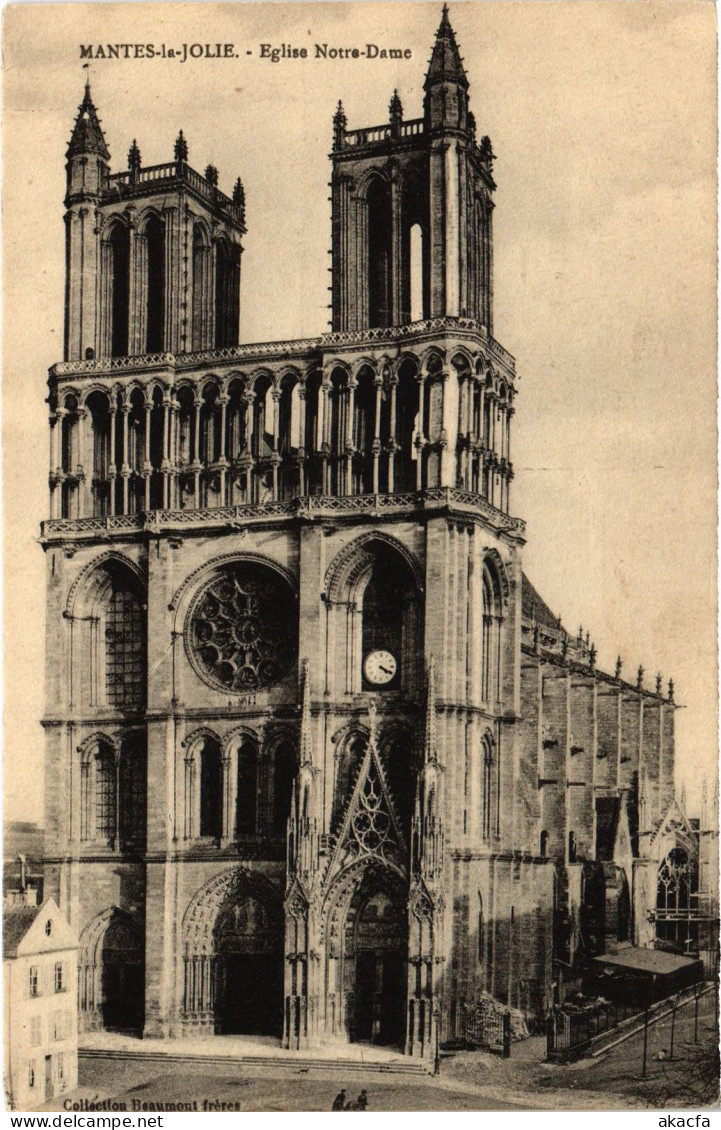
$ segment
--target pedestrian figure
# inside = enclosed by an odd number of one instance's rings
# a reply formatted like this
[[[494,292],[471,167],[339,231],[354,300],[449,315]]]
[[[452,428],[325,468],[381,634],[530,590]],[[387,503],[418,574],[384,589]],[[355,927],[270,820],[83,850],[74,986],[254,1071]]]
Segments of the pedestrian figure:
[[[360,1093],[358,1097],[355,1105],[355,1109],[362,1111],[368,1110],[367,1109],[368,1104],[367,1093],[364,1088]]]
[[[337,1095],[334,1100],[331,1109],[333,1111],[341,1111],[345,1110],[345,1103],[346,1091],[344,1087]]]

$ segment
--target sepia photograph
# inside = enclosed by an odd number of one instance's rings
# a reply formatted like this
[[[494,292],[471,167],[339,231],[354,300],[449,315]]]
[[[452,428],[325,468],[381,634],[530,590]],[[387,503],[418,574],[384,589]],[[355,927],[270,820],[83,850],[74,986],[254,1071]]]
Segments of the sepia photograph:
[[[707,1111],[719,1101],[719,961],[717,536],[717,12],[708,0],[237,3],[16,3],[3,9],[3,1062],[6,1111],[129,1115],[128,1126],[165,1126],[157,1114],[294,1111]]]

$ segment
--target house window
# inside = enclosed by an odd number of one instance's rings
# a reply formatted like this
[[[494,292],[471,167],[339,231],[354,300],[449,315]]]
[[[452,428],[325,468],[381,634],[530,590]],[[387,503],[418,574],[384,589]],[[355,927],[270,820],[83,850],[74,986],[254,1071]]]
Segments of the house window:
[[[66,1032],[65,1013],[61,1011],[58,1011],[53,1014],[53,1039],[57,1041],[65,1039]]]
[[[36,998],[39,994],[39,976],[38,967],[32,965],[29,969],[29,995]]]
[[[34,1061],[28,1064],[28,1088],[33,1089],[35,1085],[35,1066]]]
[[[38,1046],[41,1042],[42,1037],[41,1030],[41,1017],[32,1017],[30,1023],[30,1042],[31,1046]]]
[[[52,932],[52,920],[47,920],[45,924],[44,930],[46,936],[50,936]]]
[[[63,1083],[66,1077],[65,1072],[65,1054],[61,1052],[57,1056],[57,1077],[59,1083]]]
[[[64,970],[64,965],[61,961],[55,964],[55,991],[56,993],[65,991],[66,988]]]

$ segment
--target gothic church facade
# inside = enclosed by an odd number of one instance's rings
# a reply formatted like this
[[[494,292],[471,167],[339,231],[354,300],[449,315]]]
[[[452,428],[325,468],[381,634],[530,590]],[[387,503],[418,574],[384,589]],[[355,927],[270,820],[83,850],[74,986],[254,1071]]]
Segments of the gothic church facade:
[[[517,386],[514,359],[493,336],[493,152],[489,138],[478,139],[456,37],[444,8],[425,81],[423,117],[407,121],[396,92],[384,125],[350,130],[340,103],[334,118],[332,155],[332,331],[306,340],[239,346],[239,291],[246,202],[241,181],[224,196],[214,167],[194,171],[182,133],[168,164],[146,168],[133,142],[125,171],[115,172],[88,87],[67,149],[65,358],[50,371],[50,517],[42,526],[47,569],[46,885],[80,936],[79,1003],[81,1029],[120,1028],[151,1036],[234,1032],[274,1035],[289,1049],[370,1039],[428,1057],[443,1040],[458,1038],[482,993],[540,1023],[562,981],[581,978],[591,957],[625,942],[648,945],[657,866],[643,848],[673,798],[674,695],[598,670],[589,638],[568,634],[522,573],[524,522],[510,514],[511,432]]]

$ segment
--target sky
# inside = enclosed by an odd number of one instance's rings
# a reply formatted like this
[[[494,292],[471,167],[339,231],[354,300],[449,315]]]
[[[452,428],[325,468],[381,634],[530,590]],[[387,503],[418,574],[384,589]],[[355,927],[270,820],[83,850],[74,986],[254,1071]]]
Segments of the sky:
[[[702,778],[715,774],[717,761],[716,528],[716,11],[707,1],[452,3],[450,13],[467,70],[479,135],[490,134],[495,152],[495,336],[515,357],[519,376],[511,451],[515,471],[510,510],[528,521],[524,570],[568,628],[590,630],[603,668],[612,670],[619,653],[629,682],[642,663],[648,687],[658,672],[676,682],[677,779],[686,782],[691,809],[698,804]],[[234,58],[95,60],[90,69],[92,90],[116,171],[126,168],[127,149],[136,137],[145,166],[172,160],[174,137],[184,129],[192,167],[218,166],[224,192],[241,176],[248,201],[241,288],[241,342],[312,336],[327,329],[331,118],[342,97],[350,128],[384,123],[392,90],[398,88],[407,119],[422,114],[422,83],[440,14],[439,3],[23,5],[5,9],[3,152],[4,293],[3,468],[4,592],[4,783],[6,819],[42,819],[44,567],[38,524],[48,513],[47,367],[62,358],[65,151],[84,86],[81,43],[234,43]],[[315,44],[410,48],[408,59],[315,59]],[[309,58],[272,62],[261,57],[261,44],[307,46]]]

